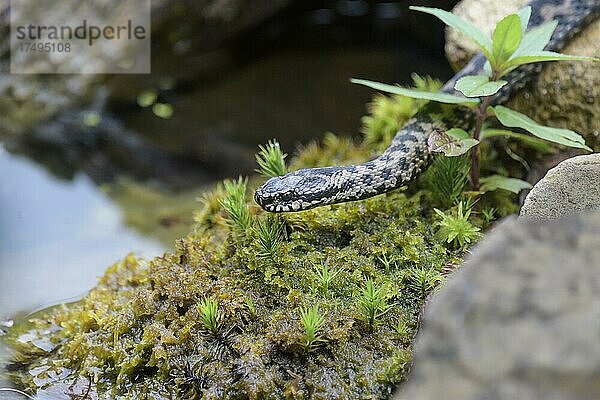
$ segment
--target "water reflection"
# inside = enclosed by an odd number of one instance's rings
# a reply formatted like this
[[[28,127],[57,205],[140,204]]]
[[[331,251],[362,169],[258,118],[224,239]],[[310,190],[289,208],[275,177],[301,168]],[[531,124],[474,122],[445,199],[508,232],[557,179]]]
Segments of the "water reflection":
[[[84,291],[94,286],[97,278],[110,264],[132,251],[147,258],[163,253],[165,245],[141,236],[124,225],[121,210],[100,191],[87,176],[80,174],[68,182],[59,180],[47,173],[44,168],[26,159],[0,150],[0,320],[47,306],[59,299],[66,299],[81,295]]]

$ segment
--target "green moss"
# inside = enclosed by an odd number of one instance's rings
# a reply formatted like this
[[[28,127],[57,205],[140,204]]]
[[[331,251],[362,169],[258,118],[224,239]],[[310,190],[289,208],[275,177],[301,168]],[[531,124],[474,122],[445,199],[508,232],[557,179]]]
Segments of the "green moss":
[[[431,218],[421,207],[421,195],[406,196],[401,190],[372,199],[281,216],[288,237],[280,243],[268,264],[255,249],[254,230],[248,230],[248,240],[240,244],[238,235],[232,234],[223,217],[206,218],[214,224],[178,241],[174,252],[148,262],[130,256],[110,268],[97,286],[80,302],[52,309],[32,319],[27,330],[13,330],[8,341],[19,351],[15,361],[21,386],[35,390],[83,380],[92,382],[92,390],[102,398],[135,398],[142,393],[157,393],[165,397],[203,396],[207,398],[300,398],[304,396],[314,398],[386,398],[396,383],[404,379],[410,355],[410,342],[426,292],[416,290],[404,272],[417,265],[439,271],[459,255],[436,243]],[[386,288],[389,311],[381,314],[375,330],[361,317],[360,298],[367,278]],[[306,352],[306,333],[298,311],[303,308],[317,307],[324,319],[319,329],[319,345]],[[220,313],[218,329],[207,330],[201,303],[210,298],[216,302]],[[327,291],[319,290],[322,284],[314,271],[324,263],[334,266],[337,274],[328,282]],[[52,352],[42,351],[30,338],[42,338],[53,344]],[[394,262],[386,269],[378,259],[384,255]],[[400,319],[408,329],[399,335],[397,326]],[[251,205],[254,224],[261,212]],[[62,376],[61,382],[51,382],[52,376]]]
[[[250,194],[261,181],[250,179],[245,203],[250,227],[240,230],[231,224],[231,215],[225,209],[227,194],[221,185],[204,197],[201,208],[194,213],[195,228],[176,242],[174,250],[147,262],[130,255],[108,269],[95,288],[79,302],[49,309],[12,329],[6,338],[15,351],[11,371],[19,386],[33,393],[57,392],[79,394],[91,393],[102,399],[175,398],[232,399],[331,399],[388,398],[396,385],[405,379],[411,357],[411,345],[425,298],[461,260],[462,251],[445,245],[437,235],[436,217],[430,205],[431,192],[414,185],[410,192],[400,189],[365,200],[270,217],[251,201]],[[321,145],[311,144],[292,160],[291,168],[362,161],[372,155],[372,147],[328,134]],[[375,309],[376,318],[365,317],[365,289],[369,283],[385,297]],[[318,310],[316,330],[311,337],[306,326],[306,310]],[[474,215],[474,223],[484,227],[483,219]]]

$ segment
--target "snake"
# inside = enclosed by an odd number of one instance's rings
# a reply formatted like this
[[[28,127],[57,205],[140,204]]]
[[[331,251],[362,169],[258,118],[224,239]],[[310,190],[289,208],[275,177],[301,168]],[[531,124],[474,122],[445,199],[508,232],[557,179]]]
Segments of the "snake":
[[[432,158],[427,142],[431,132],[446,132],[451,127],[458,127],[469,130],[473,122],[473,111],[466,107],[454,107],[434,102],[428,102],[398,131],[387,149],[379,156],[361,164],[302,169],[269,179],[255,191],[254,200],[267,212],[295,212],[326,205],[365,199],[393,190],[410,182],[427,166]],[[529,28],[554,20],[559,23],[545,50],[559,51],[577,34],[600,15],[600,0],[534,0],[529,3],[532,9]],[[510,73],[504,79],[510,82],[491,98],[491,104],[496,105],[507,101],[513,93],[523,88],[541,69],[541,63],[523,65]],[[485,74],[486,57],[481,53],[475,56],[439,90],[443,93],[455,94],[454,84],[463,76]]]

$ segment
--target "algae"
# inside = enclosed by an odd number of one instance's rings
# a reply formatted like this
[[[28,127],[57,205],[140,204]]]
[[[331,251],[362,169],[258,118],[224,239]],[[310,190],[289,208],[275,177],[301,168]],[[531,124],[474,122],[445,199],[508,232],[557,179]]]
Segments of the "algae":
[[[105,399],[175,398],[180,399],[372,399],[389,398],[395,386],[406,378],[411,363],[411,347],[425,299],[460,262],[464,251],[445,244],[438,234],[439,218],[433,211],[436,196],[417,182],[410,189],[402,188],[370,199],[270,217],[251,201],[251,192],[262,180],[252,178],[243,204],[250,220],[247,230],[232,226],[231,216],[225,210],[227,191],[221,184],[204,197],[200,209],[194,214],[195,228],[186,236],[176,241],[174,250],[147,262],[131,254],[108,269],[97,285],[81,301],[48,309],[17,325],[5,338],[15,352],[9,368],[13,380],[23,389],[38,395],[56,394]],[[291,169],[360,161],[369,158],[383,143],[360,143],[328,133],[321,144],[308,144],[291,162]],[[491,221],[475,211],[471,222],[481,228]],[[312,310],[313,332],[306,327],[307,310]],[[514,197],[504,197],[502,202],[514,205]],[[392,139],[380,134],[382,141]]]

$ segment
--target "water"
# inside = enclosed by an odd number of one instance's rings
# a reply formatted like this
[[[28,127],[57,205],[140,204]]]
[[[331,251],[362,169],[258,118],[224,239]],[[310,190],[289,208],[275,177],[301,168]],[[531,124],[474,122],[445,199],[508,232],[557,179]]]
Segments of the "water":
[[[20,313],[30,312],[53,301],[79,296],[94,285],[97,277],[111,264],[131,251],[142,256],[149,257],[161,254],[166,248],[163,244],[141,236],[123,224],[122,211],[106,196],[101,192],[87,176],[79,174],[71,181],[59,180],[50,175],[40,166],[26,159],[3,151],[0,155],[0,284],[0,321]]]
[[[107,267],[131,251],[148,258],[162,254],[166,245],[140,235],[124,224],[121,209],[99,190],[87,176],[79,174],[71,181],[63,181],[52,176],[41,166],[25,158],[10,154],[0,148],[0,321],[9,321],[13,318],[53,304],[60,300],[78,298],[95,285],[97,279]],[[0,344],[0,365],[4,364],[7,352]],[[0,387],[7,386],[0,371]],[[8,398],[8,393],[0,391],[0,399]]]

